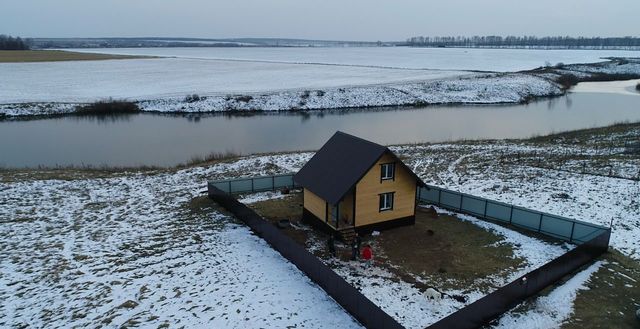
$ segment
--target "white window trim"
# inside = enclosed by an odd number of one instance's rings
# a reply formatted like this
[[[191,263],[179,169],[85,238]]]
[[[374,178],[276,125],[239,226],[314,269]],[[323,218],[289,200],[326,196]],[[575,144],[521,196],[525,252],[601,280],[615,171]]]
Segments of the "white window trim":
[[[390,180],[394,179],[395,173],[395,163],[386,163],[381,165],[383,170],[381,171],[385,174],[381,177],[381,180]],[[388,174],[390,174],[390,176],[385,176]]]
[[[393,210],[393,202],[394,196],[393,198],[394,193],[392,192],[388,192],[390,193],[383,193],[380,195],[383,199],[383,207],[379,208],[379,211]]]

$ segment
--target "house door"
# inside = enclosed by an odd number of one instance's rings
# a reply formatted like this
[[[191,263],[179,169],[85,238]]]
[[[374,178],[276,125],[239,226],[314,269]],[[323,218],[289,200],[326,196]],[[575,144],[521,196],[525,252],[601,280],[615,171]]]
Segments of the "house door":
[[[339,215],[339,205],[332,205],[331,208],[331,216],[330,221],[331,225],[335,228],[338,228],[338,219],[340,218]]]

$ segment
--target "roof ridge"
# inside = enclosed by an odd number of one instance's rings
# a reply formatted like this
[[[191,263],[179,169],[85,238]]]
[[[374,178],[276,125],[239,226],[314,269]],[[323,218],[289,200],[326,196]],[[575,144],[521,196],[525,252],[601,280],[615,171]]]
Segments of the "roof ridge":
[[[361,141],[377,146],[385,148],[387,148],[387,146],[376,143],[362,138],[339,130],[334,134],[342,134],[350,137],[357,140]]]

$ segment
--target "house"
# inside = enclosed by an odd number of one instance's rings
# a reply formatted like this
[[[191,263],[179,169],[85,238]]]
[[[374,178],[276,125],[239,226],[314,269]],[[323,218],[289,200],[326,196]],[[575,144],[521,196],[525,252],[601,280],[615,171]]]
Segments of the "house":
[[[426,185],[387,147],[341,132],[336,132],[294,177],[295,182],[302,186],[304,195],[303,216],[304,220],[328,231],[351,231],[366,232],[415,223],[415,215],[416,199],[418,187]]]

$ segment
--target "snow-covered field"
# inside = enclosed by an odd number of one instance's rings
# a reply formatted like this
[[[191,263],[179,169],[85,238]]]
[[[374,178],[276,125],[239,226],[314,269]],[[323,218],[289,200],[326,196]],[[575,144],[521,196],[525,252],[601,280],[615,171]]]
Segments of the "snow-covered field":
[[[333,47],[321,48],[305,47],[283,48],[269,47],[271,48],[113,48],[91,49],[71,49],[72,51],[131,55],[139,55],[184,58],[237,60],[244,61],[259,61],[276,63],[313,64],[421,69],[450,70],[465,70],[507,72],[526,70],[551,64],[563,63],[567,64],[600,62],[605,57],[640,57],[639,51],[600,50],[555,50],[489,49],[428,48],[392,47],[353,47],[349,48]]]
[[[245,228],[211,208],[198,212],[190,202],[204,186],[206,178],[282,173],[297,170],[312,154],[249,157],[230,163],[149,176],[138,174],[99,179],[59,180],[31,180],[0,184],[0,203],[13,206],[0,208],[2,238],[0,249],[7,256],[1,259],[0,290],[3,325],[33,324],[49,327],[72,325],[93,326],[102,323],[117,326],[127,323],[141,322],[148,325],[168,323],[191,326],[209,325],[229,327],[279,327],[296,324],[311,327],[353,327],[357,325],[345,312],[290,264]],[[366,295],[409,327],[422,327],[465,305],[453,301],[436,305],[429,304],[416,289],[384,273],[364,278],[345,267],[341,274],[364,291]],[[521,245],[519,256],[531,259],[524,272],[563,253],[563,248],[542,243],[507,230],[502,230],[506,243]],[[481,297],[481,292],[468,292],[471,301]],[[509,278],[495,278],[497,286]]]
[[[603,164],[599,158],[609,152],[617,155],[625,149],[604,150],[595,145],[576,147],[569,145],[533,145],[528,143],[497,141],[492,143],[462,143],[399,147],[395,150],[409,159],[410,166],[427,182],[453,190],[549,213],[568,217],[605,226],[613,224],[610,246],[633,258],[640,260],[640,183],[640,162],[637,158],[616,160],[612,159]],[[563,162],[551,163],[550,158],[572,156],[582,160],[556,160]],[[640,138],[640,130],[624,134],[628,139]],[[612,139],[623,137],[612,135]],[[541,164],[536,158],[544,159]]]
[[[210,207],[198,208],[188,203],[203,189],[207,178],[228,174],[231,166],[215,166],[207,169],[200,168],[150,176],[134,174],[102,179],[25,181],[0,184],[0,254],[0,327],[118,327],[138,324],[148,327],[167,326],[237,328],[331,327],[342,328],[361,327],[346,312],[303,274],[244,226]]]
[[[465,72],[455,71],[388,69],[361,67],[350,67],[319,65],[298,65],[277,63],[247,62],[177,58],[148,59],[22,63],[0,63],[0,75],[2,79],[2,88],[0,88],[0,103],[61,102],[83,103],[111,97],[121,99],[140,100],[170,97],[184,97],[191,94],[208,95],[222,95],[240,93],[272,93],[284,90],[293,90],[316,89],[418,81],[446,78],[466,74]]]
[[[417,104],[466,103],[474,104],[522,102],[537,97],[560,95],[564,92],[553,80],[558,74],[501,73],[484,74],[472,73],[467,70],[515,71],[538,67],[556,58],[567,63],[599,61],[601,55],[632,55],[627,52],[488,50],[449,49],[442,53],[436,49],[390,48],[366,48],[274,49],[248,48],[243,50],[221,49],[176,49],[173,57],[96,61],[29,63],[0,63],[0,75],[4,78],[0,92],[0,114],[12,116],[65,113],[72,112],[76,105],[112,98],[137,102],[142,111],[173,112],[195,112],[271,110],[327,109]],[[640,63],[632,62],[622,65],[606,65],[594,67],[587,65],[566,65],[559,71],[584,77],[594,73],[640,73]],[[170,49],[115,49],[108,52],[172,56]],[[202,97],[196,101],[187,101],[185,96],[194,94]],[[471,60],[455,62],[453,53]],[[205,51],[230,51],[219,56]],[[443,61],[452,65],[445,70]]]
[[[294,172],[311,157],[312,153],[247,157],[223,163],[171,172],[112,174],[105,178],[78,178],[65,180],[37,179],[38,174],[3,172],[0,176],[0,250],[0,326],[12,326],[26,323],[41,327],[89,326],[141,323],[147,326],[158,326],[166,323],[179,326],[281,327],[291,325],[310,327],[358,327],[357,323],[321,290],[246,228],[218,212],[202,199],[194,199],[205,187],[205,180]],[[612,247],[635,259],[639,259],[640,211],[640,184],[631,178],[640,173],[640,164],[637,159],[619,158],[611,168],[619,178],[600,176],[597,165],[602,151],[590,143],[601,143],[607,139],[598,135],[580,147],[572,147],[570,138],[553,144],[503,141],[404,146],[394,148],[425,181],[441,186],[530,208],[606,225],[613,219]],[[417,289],[382,271],[364,276],[357,264],[335,264],[338,271],[390,314],[409,327],[422,327],[463,306],[452,300],[436,305],[426,302]],[[595,269],[591,268],[552,293],[525,313],[514,313],[502,319],[507,327],[526,327],[535,322],[554,326],[571,316],[571,307],[553,308],[559,300],[569,302]],[[466,216],[459,216],[504,237],[504,242],[516,246],[515,253],[529,261],[527,266],[505,278],[493,278],[497,284],[510,280],[567,250]],[[526,160],[529,152],[550,159],[559,154],[587,155],[586,174],[583,166],[567,161],[562,167],[544,168]],[[638,140],[638,129],[610,136],[612,140]],[[463,291],[472,301],[481,297],[483,292]]]

